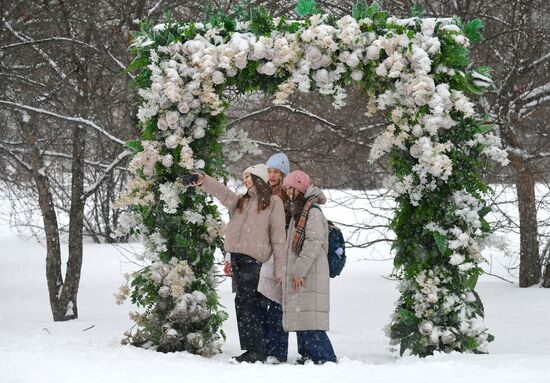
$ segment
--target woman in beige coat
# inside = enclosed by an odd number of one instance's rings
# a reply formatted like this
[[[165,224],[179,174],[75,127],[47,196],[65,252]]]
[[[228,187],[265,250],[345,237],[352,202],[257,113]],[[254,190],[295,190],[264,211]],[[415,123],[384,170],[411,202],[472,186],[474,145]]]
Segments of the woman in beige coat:
[[[266,354],[262,323],[260,319],[258,285],[261,265],[269,260],[272,254],[274,259],[273,277],[281,282],[283,275],[283,265],[286,257],[285,248],[285,215],[281,198],[272,195],[270,186],[267,184],[268,174],[267,168],[263,163],[246,169],[243,174],[243,180],[248,191],[240,197],[224,185],[204,174],[198,174],[196,185],[219,200],[229,210],[230,220],[226,229],[224,247],[226,251],[231,253],[232,272],[236,282],[237,290],[235,298],[235,305],[241,349],[246,351],[235,359],[240,362],[266,361]]]
[[[329,268],[327,259],[328,243],[328,226],[326,218],[317,205],[318,193],[310,183],[309,176],[302,171],[294,171],[284,178],[283,184],[291,201],[291,217],[287,238],[287,252],[285,278],[283,284],[283,324],[285,331],[297,331],[298,351],[301,356],[298,363],[310,360],[317,364],[328,362],[336,362],[336,357],[331,343],[326,332],[329,328],[330,294]]]

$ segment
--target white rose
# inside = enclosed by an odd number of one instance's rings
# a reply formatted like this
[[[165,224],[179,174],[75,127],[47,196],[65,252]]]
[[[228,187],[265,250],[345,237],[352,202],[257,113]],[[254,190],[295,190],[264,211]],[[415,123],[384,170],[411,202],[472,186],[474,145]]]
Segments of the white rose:
[[[177,111],[170,111],[166,113],[166,120],[168,124],[171,128],[173,128],[178,125],[177,124],[179,119],[179,112]]]
[[[156,93],[160,93],[161,92],[163,88],[162,84],[158,82],[154,82],[151,87],[152,92]]]
[[[412,144],[409,150],[410,154],[413,158],[420,158],[422,151],[418,144]]]
[[[326,55],[322,55],[321,59],[319,62],[319,67],[325,67],[331,64],[332,62],[332,60],[330,56]]]
[[[159,129],[163,131],[167,129],[168,128],[168,124],[165,118],[162,117],[158,119],[157,124],[158,129]]]
[[[438,302],[438,298],[436,294],[431,293],[427,295],[427,299],[426,299],[429,303],[434,304]]]
[[[342,51],[339,55],[339,59],[340,61],[346,63],[350,55],[350,52],[348,51]]]
[[[186,92],[182,97],[182,100],[180,101],[188,103],[192,101],[194,97],[193,96],[190,92]]]
[[[415,125],[412,130],[412,134],[416,137],[421,137],[423,135],[423,131],[420,125]]]
[[[243,69],[247,66],[248,61],[247,58],[246,53],[240,53],[235,56],[235,65],[237,68],[242,70]]]
[[[383,62],[376,68],[375,72],[378,76],[383,77],[384,77],[388,75],[388,72],[386,67]]]
[[[347,65],[351,67],[352,68],[356,67],[359,63],[359,59],[356,53],[355,52],[351,54],[350,54],[346,61]]]
[[[444,344],[449,344],[453,342],[456,338],[456,337],[451,331],[447,330],[441,334],[441,339]]]
[[[450,262],[451,265],[459,265],[463,263],[465,259],[463,258],[465,257],[458,253],[454,253],[451,257],[449,262]]]
[[[327,83],[329,80],[329,75],[327,70],[325,69],[321,69],[316,71],[313,77],[316,82],[323,83]]]
[[[360,81],[363,77],[363,71],[358,70],[354,70],[351,74],[352,79],[355,81]]]
[[[205,161],[201,159],[200,159],[196,161],[195,160],[194,168],[197,169],[204,169],[205,165]]]
[[[231,68],[227,70],[226,73],[228,77],[234,77],[238,72],[235,68]]]
[[[195,128],[200,129],[204,129],[206,128],[208,123],[207,119],[203,118],[197,118],[194,123]]]
[[[225,78],[222,72],[218,70],[216,70],[212,75],[212,82],[217,85],[221,84],[225,82]]]
[[[162,286],[158,291],[158,294],[163,298],[165,298],[169,296],[170,294],[170,288],[166,286]]]
[[[170,154],[166,154],[162,159],[162,165],[167,168],[171,167],[173,163],[173,156]]]
[[[380,52],[381,48],[379,46],[375,45],[372,45],[367,48],[367,58],[370,60],[378,60],[380,57]]]
[[[204,137],[205,135],[205,130],[201,128],[197,127],[198,128],[195,128],[193,132],[193,136],[195,139],[199,139]]]
[[[431,335],[433,329],[433,325],[432,321],[424,321],[422,322],[421,322],[418,328],[419,328],[419,332],[423,335],[427,336]]]
[[[165,139],[165,146],[170,149],[177,147],[178,143],[178,137],[175,135],[171,135]]]
[[[190,107],[193,109],[198,109],[201,105],[201,103],[199,99],[193,99],[190,103]]]
[[[261,73],[271,76],[275,73],[277,69],[275,65],[271,62],[268,62],[262,65],[258,68],[258,72]]]
[[[189,112],[190,108],[188,103],[186,102],[180,102],[178,105],[178,111],[183,114],[185,114]]]
[[[320,50],[317,46],[309,46],[306,50],[305,56],[307,61],[311,63],[316,63],[321,60],[322,56],[322,54]]]

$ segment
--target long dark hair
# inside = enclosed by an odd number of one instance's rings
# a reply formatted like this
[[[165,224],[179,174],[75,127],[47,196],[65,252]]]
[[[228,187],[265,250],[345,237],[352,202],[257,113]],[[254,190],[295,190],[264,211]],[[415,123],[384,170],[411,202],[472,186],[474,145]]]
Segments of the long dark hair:
[[[271,202],[272,190],[270,186],[259,177],[253,174],[250,174],[251,179],[253,184],[256,189],[257,195],[257,213],[269,207]],[[241,213],[243,212],[244,204],[250,198],[250,194],[246,193],[238,199],[237,208]]]
[[[301,215],[304,208],[304,206],[307,200],[302,192],[298,191],[299,190],[294,189],[294,194],[293,198],[290,203],[290,213],[293,219],[294,219],[294,224],[296,228],[297,226]]]

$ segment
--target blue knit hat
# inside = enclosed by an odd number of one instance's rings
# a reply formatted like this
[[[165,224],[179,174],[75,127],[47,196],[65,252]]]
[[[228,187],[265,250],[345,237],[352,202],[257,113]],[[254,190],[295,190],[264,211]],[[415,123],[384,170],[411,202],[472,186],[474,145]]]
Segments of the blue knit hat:
[[[289,161],[287,157],[284,153],[278,153],[271,156],[266,163],[267,168],[274,168],[282,172],[285,176],[289,174],[290,172]]]

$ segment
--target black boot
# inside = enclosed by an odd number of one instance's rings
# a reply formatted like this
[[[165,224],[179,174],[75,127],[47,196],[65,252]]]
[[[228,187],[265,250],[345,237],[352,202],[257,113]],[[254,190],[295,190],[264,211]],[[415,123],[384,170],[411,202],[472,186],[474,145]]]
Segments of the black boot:
[[[264,362],[266,361],[266,356],[265,352],[262,352],[251,350],[244,352],[243,354],[236,357],[235,358],[236,361],[241,363],[243,362],[247,363]]]

